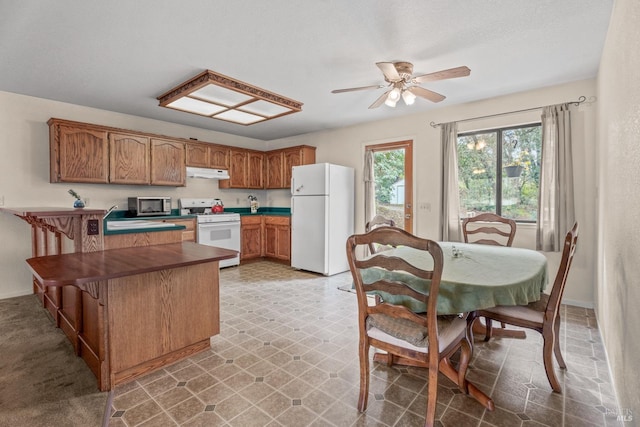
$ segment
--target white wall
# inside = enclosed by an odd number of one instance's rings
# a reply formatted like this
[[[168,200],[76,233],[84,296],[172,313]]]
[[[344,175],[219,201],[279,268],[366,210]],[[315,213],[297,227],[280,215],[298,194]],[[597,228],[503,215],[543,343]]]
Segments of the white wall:
[[[640,336],[638,329],[640,322],[640,223],[637,216],[640,211],[640,177],[639,173],[640,153],[640,81],[637,76],[640,65],[640,53],[637,48],[640,44],[640,3],[636,0],[616,0],[602,57],[598,78],[598,185],[600,192],[598,203],[598,224],[599,240],[597,261],[597,315],[616,389],[622,414],[629,410],[634,419],[629,425],[640,425],[640,377],[637,363],[640,358]]]
[[[227,206],[249,207],[248,190],[218,190],[218,181],[187,178],[187,187],[176,187],[49,183],[49,134],[47,120],[53,117],[184,138],[194,137],[204,141],[264,150],[266,145],[263,141],[246,138],[84,107],[4,92],[0,92],[0,198],[6,207],[71,207],[74,199],[66,192],[71,188],[90,201],[89,207],[105,209],[117,203],[121,209],[126,209],[127,197],[138,195],[156,195],[171,196],[177,209],[177,199],[184,197],[220,197]],[[31,246],[30,227],[25,221],[3,212],[0,216],[0,234],[2,241],[0,248],[0,299],[31,293],[30,276],[25,259],[31,257]],[[266,205],[266,191],[251,192],[257,194],[261,204]]]
[[[419,209],[414,212],[414,230],[417,235],[437,239],[439,235],[440,181],[441,168],[440,129],[431,127],[430,122],[447,122],[577,100],[579,96],[594,97],[596,89],[595,80],[586,80],[462,105],[442,108],[434,111],[383,121],[374,122],[336,130],[325,131],[268,142],[269,149],[301,144],[317,145],[316,162],[330,162],[352,167],[356,169],[356,233],[364,230],[364,199],[362,177],[364,146],[375,143],[412,139],[414,146],[414,206],[429,204],[431,210]],[[594,295],[595,201],[595,156],[594,152],[596,108],[592,101],[572,108],[572,119],[577,220],[581,223],[580,240],[565,293],[564,302],[576,305],[593,307]],[[459,129],[463,131],[526,123],[540,120],[540,109],[529,113],[511,114],[493,118],[460,123]],[[533,226],[519,225],[515,245],[520,247],[535,248],[535,231]],[[550,275],[554,275],[559,262],[559,253],[548,254]]]

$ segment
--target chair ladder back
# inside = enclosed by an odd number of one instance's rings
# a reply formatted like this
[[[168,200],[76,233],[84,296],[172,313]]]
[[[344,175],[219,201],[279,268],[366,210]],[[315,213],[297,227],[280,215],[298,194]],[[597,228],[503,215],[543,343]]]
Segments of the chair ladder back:
[[[363,284],[363,289],[365,292],[380,291],[395,295],[399,295],[408,296],[426,304],[427,303],[428,295],[419,292],[402,282],[383,280],[379,280],[369,284]]]
[[[476,234],[497,235],[506,238],[506,243],[500,243],[499,241],[488,238],[483,238],[470,243],[485,244],[503,246],[511,246],[514,239],[517,226],[515,221],[492,213],[483,213],[473,217],[464,219],[462,223],[464,242],[469,243],[469,236]],[[503,226],[508,226],[509,231],[499,228],[498,223]],[[470,225],[478,226],[475,228],[470,228]]]

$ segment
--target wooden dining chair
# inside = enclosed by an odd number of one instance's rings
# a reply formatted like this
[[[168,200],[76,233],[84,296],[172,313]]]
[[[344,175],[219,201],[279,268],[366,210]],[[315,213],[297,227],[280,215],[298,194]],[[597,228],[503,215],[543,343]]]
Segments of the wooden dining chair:
[[[381,215],[376,215],[373,219],[365,224],[365,233],[377,228],[385,226],[395,227],[395,222],[391,219],[386,218]],[[378,246],[377,247],[373,244],[369,245],[369,250],[371,254],[378,252],[376,251],[384,250],[384,247]]]
[[[562,390],[553,367],[553,352],[561,369],[566,369],[566,364],[562,356],[559,342],[560,320],[560,306],[567,278],[575,252],[578,235],[578,223],[576,222],[573,227],[566,235],[560,264],[550,294],[541,293],[540,300],[524,306],[500,306],[478,311],[471,316],[479,316],[520,327],[534,330],[542,334],[543,340],[543,358],[546,374],[553,391],[561,394]],[[486,340],[490,339],[492,331],[491,320],[486,323]]]
[[[425,426],[433,426],[435,417],[438,383],[438,371],[448,369],[450,379],[453,375],[462,393],[468,393],[468,385],[465,375],[471,355],[471,345],[466,333],[466,319],[456,316],[438,316],[436,311],[438,294],[443,266],[443,255],[440,246],[434,241],[419,238],[401,229],[394,227],[381,227],[364,234],[350,236],[347,242],[347,255],[355,286],[358,304],[359,334],[360,386],[358,411],[366,411],[369,391],[369,350],[371,345],[388,353],[388,362],[398,361],[428,368],[428,387]],[[398,257],[385,256],[386,250],[372,255],[358,258],[358,247],[367,246],[373,243],[392,247],[405,246],[422,251],[433,260],[433,270],[423,270]],[[383,278],[371,283],[364,283],[362,269],[378,268],[386,271],[401,272],[409,277],[430,281],[429,292],[424,294],[413,289],[396,277],[392,280]],[[402,305],[395,305],[387,301],[393,295],[409,296],[425,304],[428,312],[419,314]],[[461,347],[458,370],[452,369],[449,358]],[[367,293],[380,292],[382,296],[374,305],[369,304]]]
[[[465,243],[470,243],[485,244],[511,247],[516,233],[516,221],[491,213],[483,213],[476,216],[464,219],[462,225],[464,239]],[[468,238],[480,237],[487,236],[470,242]],[[475,332],[482,332],[481,325]],[[505,324],[501,324],[502,329],[505,329]],[[485,319],[485,324],[491,320]],[[473,236],[477,234],[481,234],[481,236]]]
[[[474,243],[495,245],[506,246],[510,247],[512,245],[516,231],[516,222],[512,219],[505,218],[493,213],[482,213],[476,216],[464,219],[462,223],[463,236],[465,243]],[[479,233],[481,236],[474,236]],[[476,239],[473,238],[480,237]]]

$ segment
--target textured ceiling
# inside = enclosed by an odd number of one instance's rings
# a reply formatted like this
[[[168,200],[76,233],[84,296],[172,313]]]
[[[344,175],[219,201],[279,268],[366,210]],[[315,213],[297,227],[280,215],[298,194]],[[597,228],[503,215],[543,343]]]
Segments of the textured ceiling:
[[[289,0],[183,0],[55,0],[0,0],[0,90],[6,91],[267,140],[426,111],[432,109],[596,76],[613,0],[406,0],[402,1],[332,0],[299,1]],[[158,107],[156,97],[207,68],[304,103],[302,112],[251,126],[237,125]],[[332,89],[385,83],[375,62],[402,60],[414,63],[414,76],[463,65],[470,67],[471,76],[421,85],[448,97],[438,105],[419,98],[413,106],[367,108],[385,89],[336,94],[331,94]]]

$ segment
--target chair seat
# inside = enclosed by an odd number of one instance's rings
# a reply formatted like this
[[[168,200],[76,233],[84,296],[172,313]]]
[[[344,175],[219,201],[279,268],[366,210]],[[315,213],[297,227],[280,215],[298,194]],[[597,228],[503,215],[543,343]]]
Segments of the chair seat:
[[[544,313],[532,310],[527,306],[499,306],[488,309],[482,310],[482,315],[489,314],[492,318],[491,314],[496,316],[498,321],[506,321],[507,323],[518,324],[518,320],[523,320],[527,322],[542,325],[543,321]],[[511,319],[514,319],[512,323]]]
[[[393,345],[409,349],[423,353],[428,353],[428,335],[426,327],[422,327],[411,321],[404,319],[391,317],[387,315],[378,313],[369,315],[367,319],[367,335],[371,338]],[[460,336],[465,334],[466,324],[466,319],[453,315],[447,316],[438,316],[439,351],[441,352],[455,341],[459,340]]]

